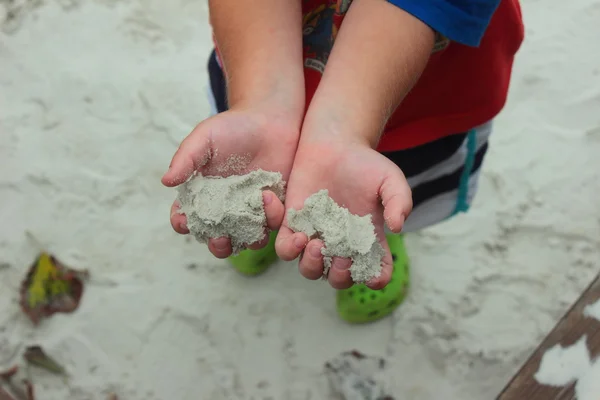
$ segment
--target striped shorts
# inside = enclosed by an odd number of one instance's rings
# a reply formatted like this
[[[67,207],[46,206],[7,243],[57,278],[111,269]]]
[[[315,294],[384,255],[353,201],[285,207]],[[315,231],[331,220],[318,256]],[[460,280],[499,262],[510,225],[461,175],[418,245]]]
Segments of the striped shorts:
[[[420,146],[400,151],[382,153],[399,167],[405,175],[412,190],[413,202],[413,210],[405,222],[403,232],[415,231],[434,225],[459,213],[468,211],[476,193],[482,163],[488,147],[488,139],[492,130],[491,121],[466,132],[457,133]],[[209,99],[213,114],[227,110],[225,78],[213,51],[209,60],[208,67],[210,84]]]

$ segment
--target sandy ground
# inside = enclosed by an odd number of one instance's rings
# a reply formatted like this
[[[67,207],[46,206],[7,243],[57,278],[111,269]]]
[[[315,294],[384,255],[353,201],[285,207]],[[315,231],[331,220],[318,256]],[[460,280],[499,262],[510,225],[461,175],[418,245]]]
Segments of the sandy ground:
[[[600,111],[600,1],[589,0],[567,3],[561,0],[524,0],[528,37],[517,62],[509,104],[497,123],[475,207],[470,214],[407,238],[415,279],[409,301],[391,318],[369,326],[349,327],[335,318],[334,292],[326,285],[301,279],[293,263],[281,263],[258,279],[244,279],[198,244],[171,231],[168,220],[169,205],[176,193],[161,186],[159,180],[180,140],[208,113],[205,65],[211,42],[204,1],[116,0],[9,1],[0,1],[0,176],[0,262],[10,265],[0,270],[0,365],[7,365],[22,346],[39,342],[69,369],[69,382],[34,372],[40,400],[101,399],[112,389],[124,399],[211,399],[301,400],[330,398],[322,363],[341,352],[353,348],[391,360],[389,377],[401,399],[431,400],[446,399],[477,400],[492,399],[593,277],[600,267]],[[35,330],[16,307],[18,285],[37,250],[24,234],[28,230],[68,264],[92,270],[93,277],[77,314],[55,316]]]

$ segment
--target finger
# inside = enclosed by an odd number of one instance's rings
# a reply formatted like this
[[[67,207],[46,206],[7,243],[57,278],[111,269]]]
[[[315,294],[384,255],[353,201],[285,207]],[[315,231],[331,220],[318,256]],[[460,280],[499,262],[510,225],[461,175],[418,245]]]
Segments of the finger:
[[[161,180],[164,185],[168,187],[173,187],[183,183],[196,171],[200,169],[210,159],[212,143],[205,129],[203,129],[203,124],[199,124],[182,142],[172,159],[171,163],[168,170],[164,175]]]
[[[351,260],[347,258],[333,257],[332,264],[328,274],[328,281],[332,287],[339,290],[348,288],[352,286],[353,282],[351,277],[350,268],[352,264]]]
[[[220,258],[226,258],[232,254],[232,250],[230,238],[222,237],[221,238],[209,239],[208,246],[209,250],[215,257]]]
[[[392,232],[397,233],[401,231],[405,221],[412,209],[412,195],[411,190],[402,172],[399,168],[394,168],[384,179],[379,190],[379,195],[382,201],[384,208],[384,219],[388,227]]]
[[[275,246],[278,256],[285,261],[290,261],[296,259],[304,249],[308,242],[308,237],[302,232],[295,233],[283,224],[280,229],[277,236]]]
[[[298,266],[300,272],[302,276],[310,280],[319,280],[323,275],[323,257],[321,250],[324,244],[319,240],[311,240],[307,245]]]
[[[258,250],[263,248],[267,245],[269,241],[269,237],[268,232],[265,231],[265,235],[262,240],[259,241],[248,246],[246,247],[249,249],[254,250]]]
[[[393,262],[391,254],[388,247],[386,242],[385,247],[386,254],[382,260],[382,269],[379,277],[374,278],[365,284],[370,288],[374,290],[379,290],[385,287],[390,282],[393,269]]]
[[[184,234],[188,234],[189,232],[187,225],[187,219],[185,215],[178,212],[180,208],[179,202],[175,201],[171,208],[170,221],[173,228],[177,233]]]
[[[267,220],[267,227],[271,230],[279,230],[281,226],[284,217],[285,211],[283,203],[280,200],[272,191],[263,191],[263,200],[265,212]]]

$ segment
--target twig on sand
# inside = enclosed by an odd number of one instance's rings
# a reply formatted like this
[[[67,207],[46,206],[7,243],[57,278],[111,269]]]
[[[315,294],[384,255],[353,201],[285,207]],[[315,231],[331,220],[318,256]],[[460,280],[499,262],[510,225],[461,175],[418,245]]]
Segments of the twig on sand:
[[[27,400],[35,400],[34,388],[32,383],[28,380],[23,380],[23,384],[26,386],[27,396]]]

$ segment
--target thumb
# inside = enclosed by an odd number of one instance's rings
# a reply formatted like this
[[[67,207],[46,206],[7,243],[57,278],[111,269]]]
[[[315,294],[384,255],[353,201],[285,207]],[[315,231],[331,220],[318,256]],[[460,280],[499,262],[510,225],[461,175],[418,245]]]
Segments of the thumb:
[[[287,225],[285,220],[281,226],[276,239],[275,246],[277,255],[284,261],[290,261],[295,259],[299,256],[306,246],[308,242],[308,237],[303,233],[300,232],[294,233]]]
[[[284,213],[284,217],[276,239],[275,246],[278,256],[285,261],[290,261],[296,259],[304,250],[309,240],[305,233],[299,232],[295,232],[289,227],[288,223],[287,212]],[[285,208],[293,208],[297,210],[302,208],[302,201],[296,197],[293,189],[286,194]]]
[[[173,157],[168,170],[164,175],[160,181],[167,187],[173,187],[184,183],[195,171],[199,171],[210,159],[212,155],[212,136],[204,123],[200,123],[182,142]]]
[[[401,231],[405,221],[412,209],[412,192],[404,175],[400,169],[395,167],[385,176],[380,186],[379,193],[384,209],[384,219],[388,227],[392,232],[397,233]]]
[[[263,201],[267,223],[268,228],[273,231],[279,230],[283,219],[285,211],[283,203],[279,199],[275,193],[271,191],[264,191],[262,195],[263,195]]]

